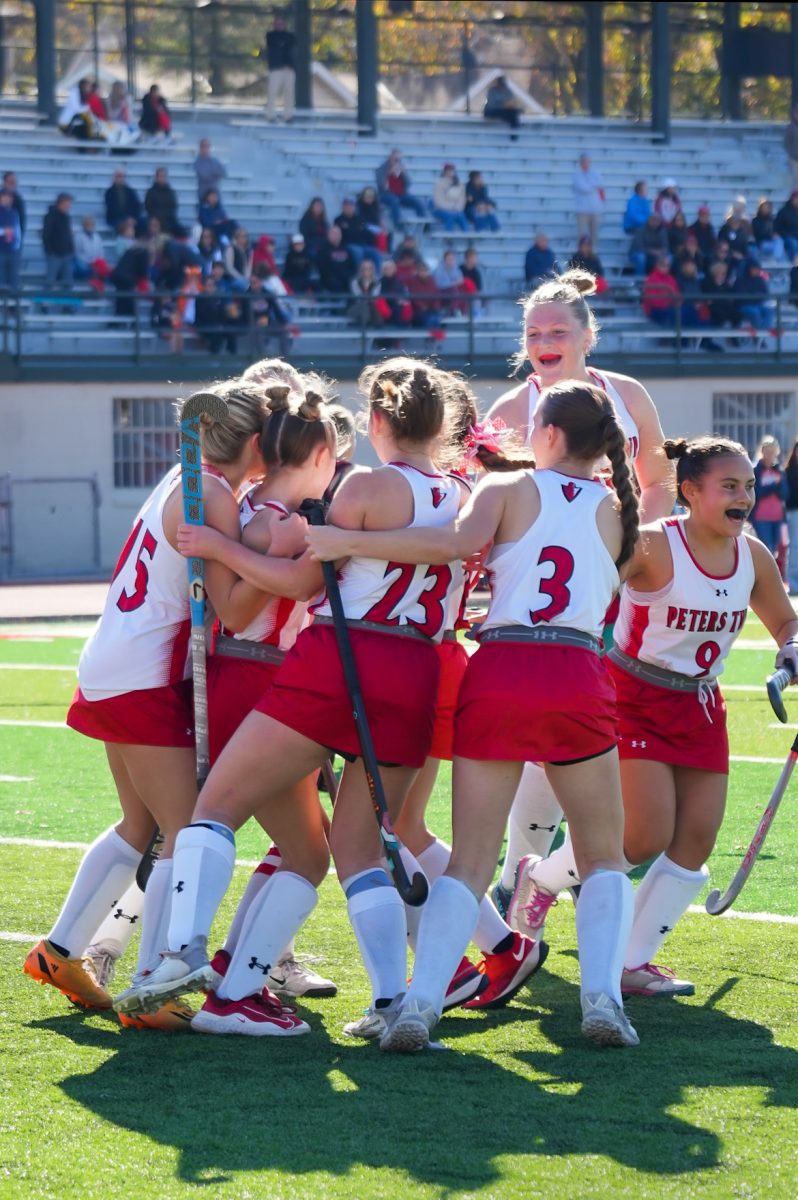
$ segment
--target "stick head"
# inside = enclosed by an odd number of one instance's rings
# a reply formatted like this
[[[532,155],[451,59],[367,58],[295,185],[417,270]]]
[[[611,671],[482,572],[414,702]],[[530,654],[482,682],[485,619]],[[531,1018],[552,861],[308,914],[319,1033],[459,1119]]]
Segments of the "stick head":
[[[714,916],[720,915],[730,907],[734,897],[730,897],[724,904],[725,897],[721,897],[720,889],[714,889],[707,897],[705,903],[705,908],[708,914]]]
[[[426,901],[429,889],[427,880],[425,876],[419,872],[416,872],[411,879],[407,888],[397,886],[402,899],[407,904],[414,907],[420,906]]]
[[[225,401],[213,393],[209,392],[199,392],[194,394],[185,401],[181,409],[180,420],[180,425],[197,420],[204,412],[216,421],[223,421],[228,415],[228,407]]]
[[[782,667],[769,676],[766,681],[767,694],[774,713],[781,723],[787,723],[788,718],[782,695],[785,688],[791,683],[794,676],[792,670],[786,667]]]

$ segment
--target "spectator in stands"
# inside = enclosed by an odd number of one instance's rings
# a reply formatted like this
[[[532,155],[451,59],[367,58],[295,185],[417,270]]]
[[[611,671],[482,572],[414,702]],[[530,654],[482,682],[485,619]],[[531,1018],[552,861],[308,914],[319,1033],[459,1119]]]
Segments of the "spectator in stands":
[[[764,436],[754,468],[754,476],[756,484],[756,500],[751,517],[757,536],[775,557],[779,545],[782,524],[785,520],[785,504],[789,491],[786,475],[780,463],[780,445],[774,436]]]
[[[689,230],[684,212],[680,209],[674,217],[667,230],[669,252],[672,258],[677,255],[686,241],[690,231]]]
[[[153,84],[143,98],[139,127],[145,135],[162,140],[170,140],[172,125],[167,103],[163,97],[157,84]]]
[[[774,323],[773,307],[769,300],[770,295],[767,275],[758,262],[749,259],[740,268],[733,290],[739,297],[738,306],[741,322],[747,323],[755,330],[770,330]]]
[[[144,202],[145,210],[148,216],[157,218],[162,231],[168,234],[173,234],[183,231],[177,220],[178,204],[178,196],[168,181],[168,173],[166,167],[160,167],[155,170],[154,181],[146,193]]]
[[[658,257],[653,268],[646,277],[642,293],[642,308],[649,320],[663,327],[672,328],[676,322],[676,313],[681,305],[681,294],[676,280],[671,271],[670,257],[664,252]]]
[[[687,259],[682,261],[678,269],[673,271],[682,299],[681,308],[681,320],[682,328],[689,329],[708,324],[709,320],[709,312],[704,300],[696,263],[693,259]]]
[[[317,262],[321,290],[332,295],[341,295],[349,293],[351,282],[357,270],[357,265],[350,249],[342,244],[342,232],[339,226],[333,224],[328,230],[326,243],[319,252]]]
[[[6,170],[3,174],[2,179],[2,189],[11,193],[12,197],[12,206],[18,214],[20,225],[21,235],[23,243],[27,224],[26,206],[23,198],[18,189],[18,184],[17,177],[14,171],[10,170]]]
[[[744,222],[738,214],[732,211],[723,225],[718,232],[718,244],[726,242],[729,246],[731,259],[736,264],[742,264],[749,255],[749,241]]]
[[[136,243],[136,222],[132,217],[128,217],[118,223],[112,254],[114,263],[118,263],[129,248]]]
[[[272,269],[264,263],[258,263],[253,266],[252,275],[262,281],[264,289],[274,298],[277,311],[280,317],[286,324],[294,319],[294,311],[290,299],[290,293],[284,282],[277,271]]]
[[[232,238],[223,251],[223,259],[228,277],[231,281],[232,291],[243,292],[248,289],[253,266],[253,250],[247,230],[238,225]]]
[[[578,267],[588,271],[596,277],[596,293],[600,295],[605,293],[609,289],[603,266],[599,257],[594,250],[591,239],[585,235],[579,239],[577,249],[570,259],[568,264],[569,268]]]
[[[729,270],[728,263],[715,259],[710,264],[702,284],[702,292],[708,307],[711,327],[718,329],[728,325],[735,329],[739,322],[739,314],[733,290],[729,280]]]
[[[385,321],[375,302],[380,295],[380,283],[372,260],[365,259],[360,263],[355,277],[351,280],[350,288],[353,298],[347,309],[347,316],[349,320],[360,327],[381,327]]]
[[[427,263],[422,260],[417,264],[414,277],[409,288],[413,310],[413,326],[429,330],[439,330],[441,325],[440,302],[437,286],[433,278]]]
[[[225,309],[230,295],[225,288],[217,285],[224,277],[223,272],[214,271],[203,281],[201,291],[196,300],[194,325],[207,349],[214,355],[220,354],[227,341],[228,335]],[[233,334],[231,353],[235,351],[236,341]]]
[[[510,87],[505,76],[500,74],[487,89],[483,114],[486,119],[504,121],[510,128],[512,141],[517,139],[517,130],[520,119],[520,103]]]
[[[682,206],[675,179],[664,179],[662,187],[655,201],[654,210],[661,218],[666,227],[670,226],[677,213],[682,212]]]
[[[750,240],[751,234],[751,223],[747,207],[747,198],[743,195],[737,195],[730,205],[727,214],[726,220],[733,216],[739,219],[746,235]]]
[[[208,278],[211,274],[213,262],[224,261],[222,251],[213,229],[207,228],[201,231],[197,246],[203,278]]]
[[[397,269],[397,277],[403,285],[411,292],[416,278],[417,268],[423,260],[412,247],[400,247],[395,257],[395,261]]]
[[[305,241],[302,234],[296,233],[291,238],[282,273],[282,279],[295,295],[301,295],[312,294],[314,281],[314,267],[313,262],[305,247]]]
[[[129,132],[135,131],[135,126],[131,102],[125,84],[120,81],[115,81],[112,85],[106,104],[106,109],[109,121],[122,125]]]
[[[783,240],[788,261],[793,262],[798,254],[798,190],[794,190],[789,198],[777,213],[774,224],[775,231]]]
[[[432,201],[432,214],[443,226],[448,233],[458,229],[464,231],[469,228],[465,215],[465,206],[466,200],[465,187],[457,175],[455,165],[446,161],[434,186]]]
[[[413,267],[424,259],[419,250],[417,238],[413,234],[405,233],[394,254],[394,261],[399,262],[400,257],[406,257],[410,254],[413,260]]]
[[[284,119],[288,124],[292,121],[294,114],[296,67],[295,63],[296,41],[295,35],[287,29],[285,19],[279,14],[274,17],[273,28],[266,34],[266,43],[262,53],[267,59],[268,71],[267,116],[270,122],[276,120],[278,96],[282,101]]]
[[[479,295],[483,292],[483,279],[481,270],[479,266],[479,259],[478,252],[474,247],[470,247],[465,250],[463,262],[461,268],[464,280],[470,281],[473,286],[473,293]]]
[[[63,134],[74,137],[82,141],[100,138],[100,134],[89,104],[91,81],[83,77],[70,90],[58,117],[58,126]]]
[[[59,284],[68,289],[72,287],[75,249],[70,214],[73,201],[72,195],[61,191],[49,209],[44,219],[42,231],[42,242],[46,263],[46,287],[51,288]]]
[[[628,198],[623,219],[623,231],[632,235],[636,230],[645,224],[652,210],[651,202],[647,194],[647,183],[641,180],[635,183],[632,195]]]
[[[398,326],[408,326],[413,318],[413,310],[407,287],[402,283],[398,276],[396,263],[392,259],[388,258],[382,262],[380,282],[380,299],[379,308],[386,323]]]
[[[212,187],[218,191],[221,181],[227,177],[227,171],[223,164],[211,153],[212,145],[209,138],[203,136],[198,143],[198,152],[193,164],[194,169],[197,179],[198,201],[201,202]]]
[[[739,261],[732,257],[730,244],[726,241],[717,241],[715,252],[709,264],[716,262],[722,262],[726,265],[727,271],[727,281],[730,287],[734,285],[736,278]]]
[[[117,230],[121,221],[131,218],[135,221],[138,230],[140,226],[142,211],[141,201],[137,193],[127,182],[127,177],[124,168],[116,168],[113,173],[112,182],[104,194],[105,220],[108,228]]]
[[[299,223],[299,231],[304,237],[307,252],[313,260],[317,259],[320,252],[327,243],[327,237],[330,226],[327,217],[324,201],[319,197],[313,197]]]
[[[292,342],[289,318],[277,299],[269,289],[269,281],[278,278],[263,265],[262,270],[256,270],[251,277],[249,290],[244,298],[244,311],[245,321],[251,329],[253,341],[252,357],[258,359],[274,352],[274,343],[277,342],[277,350],[283,358],[289,354]]]
[[[762,198],[759,203],[756,214],[751,223],[751,232],[759,254],[773,259],[777,262],[786,262],[786,252],[783,240],[775,230],[775,218],[772,202],[766,198]],[[798,569],[798,544],[796,544],[796,569]]]
[[[705,272],[705,261],[699,247],[698,241],[694,233],[688,232],[683,244],[676,254],[674,263],[676,270],[677,278],[683,264],[690,262],[694,264],[697,277],[702,279]]]
[[[341,229],[343,245],[349,248],[358,267],[366,258],[375,266],[375,276],[381,265],[381,256],[374,246],[374,236],[370,231],[366,223],[357,211],[354,196],[345,196],[342,202],[341,212],[335,218],[333,223]],[[376,202],[376,191],[372,190]]]
[[[792,110],[791,119],[784,132],[783,142],[787,156],[792,182],[792,187],[798,190],[798,104],[794,104]]]
[[[0,291],[16,292],[19,286],[22,240],[22,234],[19,216],[13,205],[13,193],[5,188],[0,191]]]
[[[457,314],[468,315],[468,309],[464,277],[457,260],[456,252],[452,249],[447,249],[433,272],[433,279],[441,297],[441,313],[446,316]]]
[[[658,213],[652,211],[645,225],[637,229],[632,236],[629,252],[629,259],[633,266],[636,277],[641,278],[652,272],[661,255],[668,253],[668,241],[667,230]]]
[[[116,316],[134,317],[135,313],[135,293],[145,293],[149,291],[152,260],[149,246],[143,241],[137,241],[125,251],[111,273],[110,280],[117,292],[114,310]]]
[[[97,80],[90,80],[87,98],[89,109],[96,121],[101,126],[107,123],[109,119],[107,109],[105,103],[99,93]]]
[[[389,157],[376,169],[376,181],[379,201],[387,210],[394,228],[398,230],[403,228],[401,208],[409,208],[420,218],[425,217],[426,211],[422,200],[411,193],[411,180],[404,168],[401,152],[396,148],[391,151]]]
[[[715,231],[710,219],[710,208],[706,205],[701,205],[697,212],[697,220],[688,228],[696,237],[706,264],[711,260],[715,252],[717,241]]]
[[[381,253],[388,253],[390,249],[390,235],[384,220],[382,209],[376,188],[368,184],[362,189],[357,198],[356,211],[357,216],[365,225],[372,237],[375,249]]]
[[[498,231],[500,226],[496,214],[496,205],[489,195],[487,186],[480,171],[470,171],[466,185],[466,197],[465,216],[477,231],[487,230],[493,232]]]
[[[202,228],[209,228],[213,230],[219,241],[220,245],[227,246],[238,228],[238,223],[227,215],[217,188],[210,188],[198,207],[198,219]]]
[[[75,277],[80,281],[87,281],[101,293],[104,289],[104,282],[108,279],[111,269],[106,259],[103,241],[96,228],[96,218],[90,214],[82,216],[78,229],[74,233],[75,256],[73,267]]]
[[[553,250],[550,246],[548,236],[540,229],[535,235],[533,243],[528,250],[525,257],[525,281],[527,289],[534,290],[544,279],[549,278],[559,272],[560,268]]]
[[[606,197],[602,176],[592,165],[590,154],[584,152],[579,156],[578,165],[572,176],[572,188],[577,225],[578,237],[586,234],[591,237],[594,247],[598,245],[599,230]]]
[[[277,262],[275,255],[275,242],[271,235],[265,234],[259,236],[255,244],[252,254],[252,263],[253,271],[256,266],[263,264],[268,267],[270,271],[279,274]]]

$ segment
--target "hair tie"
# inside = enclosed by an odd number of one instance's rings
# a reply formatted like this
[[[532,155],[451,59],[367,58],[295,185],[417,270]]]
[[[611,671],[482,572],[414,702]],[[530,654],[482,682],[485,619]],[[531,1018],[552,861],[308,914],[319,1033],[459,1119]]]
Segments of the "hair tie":
[[[464,443],[466,460],[475,460],[481,448],[493,453],[501,453],[501,443],[507,439],[511,432],[502,418],[496,418],[495,421],[487,419],[483,422],[470,425]]]

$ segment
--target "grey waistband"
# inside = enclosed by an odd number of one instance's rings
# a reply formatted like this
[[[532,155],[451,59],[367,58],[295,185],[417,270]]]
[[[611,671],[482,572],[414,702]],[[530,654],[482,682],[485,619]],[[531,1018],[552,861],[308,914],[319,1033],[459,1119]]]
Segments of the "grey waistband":
[[[600,640],[584,631],[568,627],[534,627],[522,625],[495,626],[479,632],[477,637],[480,644],[492,641],[506,641],[518,643],[531,643],[568,646],[588,650],[599,655],[602,648]]]
[[[616,665],[628,673],[650,684],[672,690],[698,693],[708,687],[713,689],[717,687],[717,678],[694,678],[641,661],[626,654],[615,644],[608,653],[608,658]]]
[[[361,619],[348,618],[346,624],[349,628],[360,629],[371,632],[393,636],[399,636],[408,637],[423,641],[428,644],[432,644],[432,639],[411,625],[384,625],[379,623]],[[330,625],[334,623],[332,617],[315,615],[313,624],[323,624]]]
[[[277,665],[282,664],[287,653],[274,645],[235,638],[225,635],[216,637],[214,648],[214,654],[218,656],[261,662]]]

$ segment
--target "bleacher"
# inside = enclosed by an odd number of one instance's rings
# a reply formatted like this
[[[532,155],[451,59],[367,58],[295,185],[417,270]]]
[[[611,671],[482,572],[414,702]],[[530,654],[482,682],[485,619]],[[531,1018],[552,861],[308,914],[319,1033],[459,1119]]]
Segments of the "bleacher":
[[[17,313],[7,308],[0,341],[0,354],[34,362],[50,356],[137,359],[171,354],[166,340],[142,318],[135,324],[113,316],[112,289],[103,297],[74,292],[79,297],[66,305],[43,292],[44,262],[39,233],[45,212],[60,189],[74,194],[73,221],[92,211],[103,228],[103,194],[114,168],[121,165],[142,199],[157,166],[165,165],[180,200],[180,220],[189,225],[196,214],[196,183],[192,165],[199,136],[208,135],[229,173],[222,189],[226,210],[254,236],[267,232],[276,239],[279,262],[311,195],[322,195],[332,220],[343,196],[374,182],[374,170],[394,145],[402,148],[415,195],[429,198],[443,161],[454,161],[463,178],[471,168],[481,170],[498,207],[499,233],[447,233],[415,223],[425,257],[433,266],[445,247],[477,246],[489,301],[478,321],[449,320],[444,341],[435,342],[423,331],[397,334],[408,347],[458,361],[504,361],[512,353],[520,331],[516,299],[523,289],[523,258],[537,228],[545,229],[562,264],[577,247],[570,180],[579,152],[587,150],[604,178],[608,197],[598,249],[611,289],[595,306],[602,326],[602,355],[667,354],[674,334],[651,325],[642,314],[636,285],[625,270],[629,238],[621,229],[622,212],[635,180],[646,179],[653,197],[666,176],[676,178],[689,223],[701,203],[708,203],[717,230],[733,197],[743,193],[752,212],[765,194],[779,207],[790,189],[778,127],[677,121],[670,145],[656,141],[649,130],[616,120],[524,119],[517,141],[510,141],[507,129],[476,116],[384,115],[377,137],[364,137],[348,114],[302,114],[292,125],[268,125],[261,111],[174,108],[176,141],[168,146],[145,144],[125,153],[65,139],[57,130],[40,126],[33,105],[11,101],[0,104],[0,168],[15,170],[29,213],[21,282],[27,294]],[[347,322],[341,305],[296,304],[299,334],[291,356],[322,365],[326,359],[372,357],[393,331],[360,330]],[[798,309],[782,305],[780,336],[720,335],[730,354],[798,353]],[[787,295],[788,266],[767,262],[773,295]],[[700,357],[699,339],[684,337],[679,346],[680,355]],[[209,356],[197,338],[186,341],[186,354]]]

